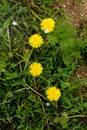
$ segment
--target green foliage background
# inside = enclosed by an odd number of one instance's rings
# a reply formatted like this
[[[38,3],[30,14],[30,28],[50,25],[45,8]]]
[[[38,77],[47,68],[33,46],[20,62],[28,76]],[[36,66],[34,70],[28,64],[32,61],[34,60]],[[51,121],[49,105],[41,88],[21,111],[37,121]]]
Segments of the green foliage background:
[[[72,130],[70,129],[86,130],[87,126],[87,101],[86,103],[87,93],[85,92],[87,89],[87,83],[86,78],[81,78],[81,80],[77,77],[73,77],[69,80],[74,70],[80,66],[84,58],[86,63],[87,47],[86,49],[87,44],[85,38],[83,41],[82,37],[78,37],[79,30],[77,30],[71,25],[72,22],[70,18],[68,18],[64,12],[59,10],[59,11],[54,8],[53,9],[53,0],[45,1],[40,0],[34,1],[30,0],[24,0],[20,1],[14,0],[1,0],[0,5],[0,65],[0,124],[1,130],[45,130]],[[46,98],[45,92],[46,88],[55,84],[61,90],[62,94],[61,99],[57,102],[49,102]],[[40,28],[40,22],[38,18],[39,16],[41,19],[49,17],[53,18],[57,22],[54,30],[52,33],[46,34],[43,33]],[[29,56],[31,52],[31,48],[28,43],[28,37],[34,33],[38,33],[42,35],[44,39],[44,45],[38,49],[34,49],[29,59]],[[41,76],[36,78],[32,78],[29,73],[29,65],[24,59],[31,61],[31,62],[36,61],[40,62],[43,66],[44,70]],[[17,22],[16,26],[12,25],[13,20]],[[83,87],[85,91],[80,91]],[[58,2],[58,0],[55,0],[54,2]],[[82,33],[85,29],[84,30],[80,30]],[[48,107],[47,103],[50,103]],[[22,57],[18,56],[21,55]]]

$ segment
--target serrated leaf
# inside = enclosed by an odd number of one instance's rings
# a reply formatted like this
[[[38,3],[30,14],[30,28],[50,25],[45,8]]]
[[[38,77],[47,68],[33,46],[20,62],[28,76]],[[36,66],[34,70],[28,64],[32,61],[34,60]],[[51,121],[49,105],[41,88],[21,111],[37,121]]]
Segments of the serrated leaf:
[[[63,128],[67,128],[69,119],[67,118],[63,118],[60,120],[60,124],[61,124]]]
[[[14,79],[14,78],[18,78],[18,73],[14,72],[14,73],[5,72],[5,76],[7,80]]]
[[[69,119],[68,118],[56,117],[54,119],[54,123],[57,123],[55,124],[60,123],[63,128],[67,128]]]
[[[14,16],[10,16],[10,17],[6,19],[2,26],[2,28],[7,28],[9,25],[13,17]]]

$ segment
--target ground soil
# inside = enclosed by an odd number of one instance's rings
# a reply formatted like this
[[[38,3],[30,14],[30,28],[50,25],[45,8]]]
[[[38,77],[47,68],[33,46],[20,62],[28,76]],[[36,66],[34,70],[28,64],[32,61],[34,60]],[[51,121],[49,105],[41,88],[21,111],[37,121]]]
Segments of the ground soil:
[[[63,0],[65,1],[60,2],[62,1],[55,3],[54,2],[54,7],[58,10],[62,9],[70,18],[71,16],[72,22],[73,20],[73,25],[77,27],[79,27],[81,23],[85,22],[83,23],[87,24],[87,0],[80,0],[82,1],[76,0]]]
[[[69,16],[72,20],[72,25],[77,28],[80,29],[84,30],[82,32],[82,33],[78,36],[82,37],[81,36],[85,38],[85,40],[83,39],[87,44],[87,29],[86,31],[87,27],[87,0],[62,0],[64,1],[59,0],[61,1],[59,2],[54,3],[54,8],[58,10],[60,10],[60,9],[66,13],[68,17]],[[82,82],[82,78],[84,83],[85,81],[85,86],[87,86],[87,80],[84,79],[87,79],[87,62],[86,64],[84,60],[84,63],[82,60],[83,64],[82,62],[81,65],[77,68],[75,70],[72,74],[69,80],[70,83],[72,80],[72,78],[76,78],[77,77],[80,81],[78,82]],[[82,90],[81,90],[82,92],[84,88],[85,91],[86,93],[87,89],[87,88],[85,89],[86,88],[82,86]],[[84,31],[85,29],[85,32],[83,32]]]

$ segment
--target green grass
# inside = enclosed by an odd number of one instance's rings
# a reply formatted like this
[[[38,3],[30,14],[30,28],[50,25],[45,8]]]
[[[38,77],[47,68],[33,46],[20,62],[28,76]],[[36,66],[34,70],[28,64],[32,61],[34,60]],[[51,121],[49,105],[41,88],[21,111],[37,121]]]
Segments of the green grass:
[[[47,2],[46,0],[42,1],[41,0],[32,2],[33,1],[29,1],[23,0],[19,2],[15,0],[1,0],[0,5],[0,41],[1,39],[0,48],[0,126],[1,130],[61,130],[87,130],[87,100],[86,102],[87,94],[87,82],[85,77],[78,78],[77,76],[72,76],[72,74],[76,68],[79,68],[83,59],[86,59],[85,56],[87,53],[85,46],[87,45],[86,41],[81,38],[77,36],[78,30],[71,26],[71,19],[68,18],[64,12],[53,9],[52,4],[52,0]],[[40,29],[40,22],[38,17],[42,19],[49,17],[53,18],[57,22],[54,30],[52,33],[46,34]],[[62,94],[60,100],[57,102],[50,102],[46,97],[45,92],[48,87],[54,85],[59,88]],[[37,49],[33,49],[29,46],[28,41],[28,37],[35,33],[38,33],[43,36],[44,40],[44,45]],[[26,61],[32,62],[35,61],[40,62],[43,66],[43,73],[39,77],[33,78],[29,73],[29,65]],[[12,25],[13,20],[17,22],[17,25]],[[83,30],[80,31],[85,31],[85,26]],[[49,103],[49,106],[46,104]]]

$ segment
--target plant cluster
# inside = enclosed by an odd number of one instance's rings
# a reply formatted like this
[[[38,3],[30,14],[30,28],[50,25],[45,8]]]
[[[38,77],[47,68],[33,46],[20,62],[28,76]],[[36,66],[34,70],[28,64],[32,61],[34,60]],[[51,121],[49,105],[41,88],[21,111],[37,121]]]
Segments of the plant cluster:
[[[41,21],[41,28],[45,33],[49,33],[54,30],[55,25],[55,21],[51,18],[46,18],[42,20]],[[50,101],[54,101],[52,100],[57,101],[58,101],[59,97],[60,99],[61,94],[60,90],[55,87],[51,86],[53,87],[48,88],[47,92],[46,90],[47,97]],[[42,37],[43,36],[41,36],[38,34],[33,34],[33,35],[29,37],[29,43],[32,48],[37,48],[42,46],[40,45],[42,45],[44,41]],[[30,73],[33,77],[38,76],[42,73],[43,69],[42,65],[40,64],[42,63],[34,62],[30,65],[29,69],[30,67],[29,73],[30,71]]]
[[[84,90],[87,90],[87,83],[86,78],[81,77],[73,76],[72,75],[75,69],[79,67],[83,58],[85,58],[84,53],[86,53],[86,42],[82,40],[82,37],[78,37],[77,33],[80,31],[71,26],[72,21],[66,15],[62,10],[55,10],[52,6],[52,1],[42,0],[37,1],[27,0],[18,1],[14,0],[1,0],[0,5],[0,40],[1,40],[0,47],[0,126],[1,130],[48,130],[79,129],[77,130],[83,129],[85,130],[87,126],[87,109],[87,104],[85,100],[87,96]],[[58,0],[53,1],[58,3]]]

